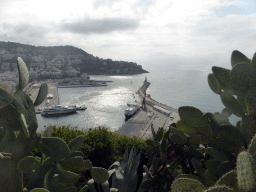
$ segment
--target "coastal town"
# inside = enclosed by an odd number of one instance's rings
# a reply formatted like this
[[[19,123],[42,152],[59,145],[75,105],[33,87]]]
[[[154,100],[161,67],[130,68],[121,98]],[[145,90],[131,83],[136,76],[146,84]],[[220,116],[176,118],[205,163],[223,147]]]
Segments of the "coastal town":
[[[106,82],[96,82],[90,81],[89,75],[121,75],[147,73],[142,67],[142,66],[132,62],[118,61],[113,61],[110,59],[104,59],[91,55],[80,49],[70,46],[40,47],[9,42],[0,42],[0,83],[7,85],[10,91],[15,91],[18,81],[18,70],[16,61],[18,56],[23,59],[27,66],[29,73],[30,82],[37,82],[51,79],[55,79],[60,83],[65,86],[65,83],[75,84],[79,85],[84,84],[84,86],[100,86],[98,85],[106,86]]]
[[[17,89],[18,81],[18,70],[16,61],[17,57],[21,57],[26,64],[28,69],[30,82],[23,90],[25,92],[29,95],[33,102],[35,101],[42,82],[46,82],[48,85],[48,92],[47,99],[40,105],[35,107],[36,113],[40,113],[45,109],[47,109],[52,106],[60,105],[59,100],[58,88],[89,87],[107,86],[110,81],[91,80],[89,75],[93,74],[108,75],[120,75],[146,73],[147,71],[143,70],[141,66],[135,63],[119,61],[115,62],[109,59],[100,59],[89,54],[79,49],[70,46],[50,47],[45,47],[21,46],[7,47],[5,50],[2,45],[4,43],[0,41],[0,78],[1,86],[6,85],[9,92],[13,92]],[[156,130],[160,127],[167,127],[170,123],[177,122],[179,116],[176,109],[160,103],[152,99],[150,95],[146,94],[146,90],[150,84],[146,78],[144,82],[137,92],[140,100],[137,104],[139,110],[117,131],[123,134],[131,136],[139,134],[141,138],[147,138],[152,135],[150,127],[152,126]],[[143,101],[145,106],[143,109]]]

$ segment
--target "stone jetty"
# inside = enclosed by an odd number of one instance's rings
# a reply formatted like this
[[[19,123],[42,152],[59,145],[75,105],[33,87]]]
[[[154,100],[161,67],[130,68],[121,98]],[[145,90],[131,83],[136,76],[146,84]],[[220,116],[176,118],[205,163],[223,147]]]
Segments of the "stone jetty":
[[[115,132],[125,135],[126,135],[131,137],[136,136],[142,139],[146,139],[153,136],[152,135],[151,126],[153,127],[156,132],[160,127],[162,127],[167,128],[169,124],[174,123],[176,123],[180,118],[177,109],[171,107],[156,101],[155,100],[151,98],[151,96],[146,94],[146,91],[150,84],[147,80],[147,78],[145,78],[145,80],[143,84],[136,93],[139,97],[141,101],[138,103],[142,106],[143,97],[145,97],[145,108],[142,108],[132,117],[119,129]]]

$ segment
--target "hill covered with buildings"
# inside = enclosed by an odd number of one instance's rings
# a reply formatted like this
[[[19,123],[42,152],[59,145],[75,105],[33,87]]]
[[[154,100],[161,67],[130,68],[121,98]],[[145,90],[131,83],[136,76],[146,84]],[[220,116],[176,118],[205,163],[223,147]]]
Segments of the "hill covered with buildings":
[[[141,68],[143,67],[132,62],[118,61],[114,61],[110,59],[103,59],[92,55],[86,52],[81,49],[71,46],[54,46],[50,47],[38,46],[29,45],[11,42],[6,42],[0,41],[0,73],[16,71],[17,67],[16,61],[17,57],[21,57],[25,62],[28,68],[30,75],[30,80],[36,80],[48,78],[58,78],[75,77],[79,76],[84,73],[91,75],[103,74],[108,75],[119,75],[136,74],[147,73],[147,71]]]

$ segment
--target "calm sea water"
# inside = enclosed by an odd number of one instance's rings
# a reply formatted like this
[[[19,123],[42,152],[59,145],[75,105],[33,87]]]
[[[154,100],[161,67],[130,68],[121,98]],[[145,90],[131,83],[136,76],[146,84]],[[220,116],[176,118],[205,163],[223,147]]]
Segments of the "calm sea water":
[[[86,104],[87,110],[83,111],[79,111],[75,114],[61,117],[43,117],[39,114],[37,114],[39,125],[38,131],[43,130],[44,125],[52,124],[55,125],[63,125],[78,126],[78,129],[83,129],[93,128],[99,126],[104,126],[108,127],[113,131],[115,131],[125,123],[124,111],[127,107],[127,103],[134,103],[135,99],[138,99],[135,93],[142,84],[145,78],[151,83],[147,91],[153,99],[178,109],[181,106],[193,106],[199,109],[203,112],[221,112],[224,107],[218,95],[212,92],[208,85],[207,78],[208,74],[211,73],[211,66],[197,66],[185,65],[177,66],[167,65],[163,66],[155,65],[147,65],[149,66],[143,67],[151,73],[137,75],[123,76],[91,76],[91,79],[100,80],[109,80],[113,81],[105,87],[62,88],[58,88],[60,105],[66,105],[77,104],[77,105]],[[233,115],[230,118],[230,122],[234,125],[241,119]]]

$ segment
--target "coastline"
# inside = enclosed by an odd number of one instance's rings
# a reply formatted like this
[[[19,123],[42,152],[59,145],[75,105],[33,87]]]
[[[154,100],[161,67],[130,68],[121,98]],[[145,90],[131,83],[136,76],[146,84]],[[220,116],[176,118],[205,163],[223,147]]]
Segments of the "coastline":
[[[128,120],[123,126],[119,128],[116,132],[121,134],[124,135],[132,137],[135,136],[139,137],[141,139],[146,139],[150,137],[152,137],[152,132],[151,128],[152,126],[156,133],[157,131],[161,126],[165,129],[172,123],[176,123],[180,118],[177,109],[171,107],[156,101],[146,94],[146,91],[150,84],[147,80],[145,77],[145,80],[143,84],[136,93],[139,96],[140,100],[139,105],[142,106],[143,97],[145,97],[145,108],[141,107],[139,111],[137,111],[135,115]],[[174,118],[169,118],[172,117]]]
[[[159,102],[151,98],[152,97],[145,92],[150,84],[150,83],[145,80],[142,86],[138,88],[137,94],[139,99],[137,103],[140,107],[142,103],[143,95],[147,99],[145,100],[146,108],[144,109],[141,108],[139,111],[124,124],[112,133],[119,133],[126,136],[131,137],[136,136],[142,139],[146,139],[152,136],[151,125],[154,129],[156,131],[161,127],[167,128],[169,124],[176,122],[180,119],[178,114],[178,110],[166,105]],[[36,113],[40,107],[41,109],[48,107],[52,105],[59,104],[58,86],[56,82],[48,83],[49,89],[48,93],[53,95],[53,99],[47,99],[40,105],[35,107]],[[37,88],[34,84],[30,83],[29,86],[24,89],[30,96],[33,101],[35,101],[37,94],[39,90],[39,85]],[[169,119],[172,115],[173,119]],[[119,117],[122,118],[122,116]]]

